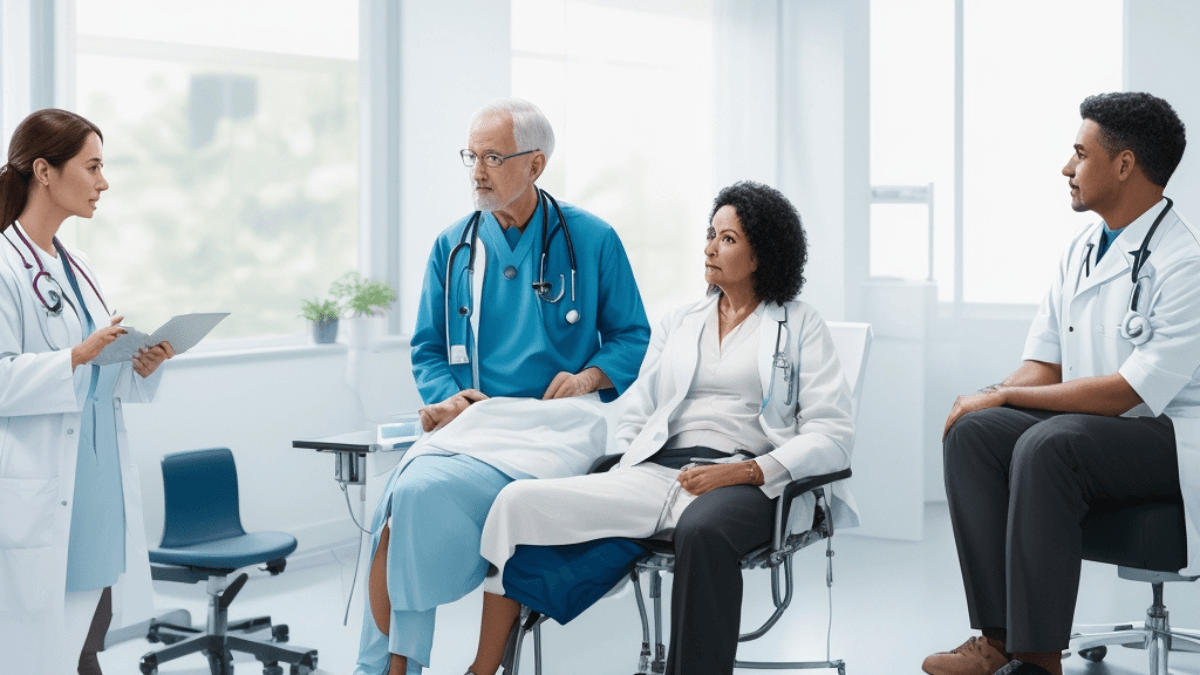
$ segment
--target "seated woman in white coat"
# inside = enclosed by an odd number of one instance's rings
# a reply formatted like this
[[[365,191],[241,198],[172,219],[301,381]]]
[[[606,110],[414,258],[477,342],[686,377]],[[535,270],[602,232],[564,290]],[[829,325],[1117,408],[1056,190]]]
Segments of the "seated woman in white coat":
[[[132,623],[150,616],[150,573],[143,528],[137,474],[126,449],[120,404],[150,400],[157,388],[160,364],[175,353],[165,341],[123,363],[93,364],[103,348],[125,333],[82,254],[64,247],[55,234],[69,216],[91,219],[108,184],[103,175],[103,141],[98,127],[68,110],[44,109],[30,114],[15,130],[5,165],[0,165],[0,293],[0,661],[3,672],[27,675],[100,674],[97,656],[114,611]]]
[[[503,489],[493,505],[482,533],[481,552],[501,572],[487,579],[480,650],[468,673],[491,675],[497,670],[507,634],[520,606],[503,595],[503,569],[518,545],[564,545],[608,537],[673,536],[676,551],[668,674],[732,673],[737,643],[742,585],[738,559],[769,539],[775,500],[791,480],[848,468],[854,436],[850,392],[827,327],[813,308],[797,299],[808,252],[799,214],[780,192],[760,184],[745,182],[721,190],[713,206],[705,251],[708,296],[669,315],[655,333],[636,382],[618,402],[623,413],[613,433],[624,458],[610,472],[549,480],[514,482]],[[835,525],[857,525],[853,502],[844,484],[832,489]],[[805,503],[798,517],[811,519],[812,503]],[[694,458],[718,463],[696,466]]]

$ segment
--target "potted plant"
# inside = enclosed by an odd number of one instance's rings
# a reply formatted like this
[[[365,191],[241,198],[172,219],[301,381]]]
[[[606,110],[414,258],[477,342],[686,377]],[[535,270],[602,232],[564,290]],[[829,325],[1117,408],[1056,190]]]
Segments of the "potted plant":
[[[344,311],[349,312],[349,318],[374,316],[383,313],[396,297],[396,291],[385,281],[373,281],[354,271],[346,274],[331,284],[330,293],[332,297],[340,299]]]
[[[349,342],[352,347],[365,348],[371,339],[373,332],[382,332],[382,323],[370,319],[382,315],[396,299],[396,292],[387,282],[370,280],[353,270],[336,280],[330,286],[330,296],[338,300],[344,317],[355,320],[347,326],[353,327],[350,331]]]
[[[331,344],[336,341],[340,311],[339,305],[335,300],[314,298],[313,300],[301,300],[303,318],[311,322],[313,341],[319,344]]]

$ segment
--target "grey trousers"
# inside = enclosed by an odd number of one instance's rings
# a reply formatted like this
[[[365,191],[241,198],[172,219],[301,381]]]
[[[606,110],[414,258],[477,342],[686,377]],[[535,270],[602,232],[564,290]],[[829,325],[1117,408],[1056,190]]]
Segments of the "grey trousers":
[[[676,558],[672,590],[670,640],[666,670],[666,675],[728,675],[732,673],[738,643],[743,585],[738,561],[747,553],[770,540],[774,514],[774,502],[757,487],[746,485],[721,487],[701,495],[690,504],[679,519],[674,534]]]
[[[1148,500],[1181,499],[1173,425],[1167,416],[1128,418],[1058,413],[1002,407],[973,412],[957,420],[944,441],[944,478],[972,628],[1006,628],[1009,652],[1050,652],[1068,646],[1082,563],[1082,520],[1093,500]]]

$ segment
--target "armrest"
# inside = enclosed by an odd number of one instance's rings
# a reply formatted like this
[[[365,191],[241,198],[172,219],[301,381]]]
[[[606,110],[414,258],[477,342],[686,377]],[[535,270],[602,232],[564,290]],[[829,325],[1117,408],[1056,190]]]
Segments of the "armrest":
[[[794,499],[799,496],[839,480],[848,479],[852,474],[850,467],[840,471],[798,479],[787,484],[777,506],[774,537],[775,549],[778,550],[781,544],[787,540],[788,534],[786,530],[791,507]]]
[[[849,468],[831,473],[807,477],[793,481],[786,485],[781,498],[784,502],[789,502],[797,496],[821,486],[851,477],[853,471]]]

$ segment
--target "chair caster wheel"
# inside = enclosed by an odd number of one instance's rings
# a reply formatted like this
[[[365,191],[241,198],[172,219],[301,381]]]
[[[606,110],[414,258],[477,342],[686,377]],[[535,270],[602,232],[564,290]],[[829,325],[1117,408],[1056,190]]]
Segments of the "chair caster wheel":
[[[224,654],[216,655],[206,652],[209,663],[211,675],[234,675],[234,666],[231,652],[225,650]]]
[[[1083,649],[1078,652],[1079,656],[1090,662],[1099,662],[1103,660],[1107,653],[1107,646],[1100,646],[1092,648]]]
[[[272,626],[271,631],[273,641],[281,643],[286,643],[289,639],[289,627],[285,624],[279,624],[281,625]]]
[[[284,675],[284,670],[276,661],[268,665],[264,663],[263,675]]]
[[[290,675],[309,675],[316,670],[318,660],[315,652],[311,652],[303,657],[299,663],[292,664],[290,670]]]
[[[151,653],[143,657],[139,665],[139,669],[142,675],[157,675],[158,671],[157,654]]]

